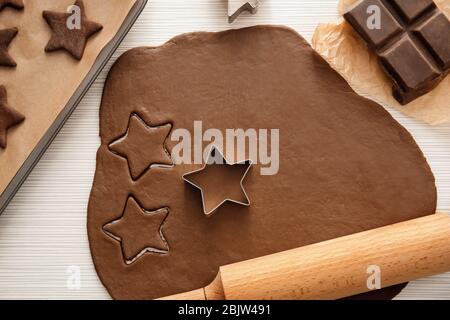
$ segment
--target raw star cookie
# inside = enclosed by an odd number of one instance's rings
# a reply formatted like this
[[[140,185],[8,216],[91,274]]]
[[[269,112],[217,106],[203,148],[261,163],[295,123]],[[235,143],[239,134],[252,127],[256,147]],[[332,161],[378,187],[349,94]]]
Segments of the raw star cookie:
[[[170,155],[166,149],[165,142],[172,128],[171,124],[167,124],[150,128],[138,115],[131,116],[129,125],[126,134],[122,137],[110,144],[110,150],[127,159],[129,164],[131,176],[136,179],[152,166],[157,165],[173,165]]]
[[[129,197],[123,216],[119,219],[104,226],[104,231],[113,238],[120,241],[124,256],[124,260],[127,264],[131,264],[142,255],[148,252],[163,253],[167,253],[169,248],[162,232],[163,224],[168,215],[169,211],[166,207],[155,211],[147,211],[142,208],[135,199]]]
[[[45,49],[46,52],[50,52],[60,50],[65,50],[71,54],[76,60],[81,60],[88,40],[91,36],[98,32],[102,29],[102,25],[87,19],[84,6],[83,1],[77,0],[74,6],[78,10],[73,10],[69,13],[49,11],[44,11],[43,16],[52,30],[52,36]],[[81,16],[77,17],[78,13]]]
[[[18,28],[10,28],[6,29],[0,30],[0,66],[15,67],[16,63],[13,58],[9,55],[8,50],[9,46],[12,41],[16,36],[18,32]]]
[[[88,229],[91,252],[98,276],[114,299],[152,299],[201,288],[212,282],[221,266],[435,213],[436,191],[433,175],[421,151],[409,133],[379,105],[354,93],[347,83],[293,30],[282,27],[260,26],[217,33],[192,33],[179,36],[157,48],[143,47],[128,51],[112,67],[105,85],[100,117],[101,146],[98,151],[96,172],[88,210]],[[213,215],[205,216],[199,189],[183,180],[184,175],[203,168],[211,145],[217,146],[232,164],[251,158],[253,164],[242,182],[251,204],[246,206],[228,201],[219,206]],[[159,143],[150,149],[145,144],[132,160],[112,150],[110,145],[131,131],[130,120],[137,115],[150,129],[171,123],[171,131],[165,140],[155,139]],[[227,132],[247,131],[246,150],[238,148],[235,158],[227,156],[233,145],[227,146]],[[209,176],[211,180],[203,186],[213,193],[217,186],[207,187],[212,182],[226,189],[237,180],[228,175]],[[392,298],[402,289],[402,285],[364,295],[357,298]],[[174,166],[150,166],[165,147],[172,157]],[[153,212],[167,213],[159,231],[165,241],[155,233],[163,215],[145,225],[143,215]],[[143,163],[144,173],[135,181],[129,172],[134,163]],[[138,226],[112,231],[111,226],[125,218],[128,224]],[[138,145],[141,138],[129,136],[131,145]],[[134,210],[135,219],[131,217],[129,205]],[[242,191],[239,184],[233,190]]]
[[[7,92],[5,86],[0,86],[0,148],[5,149],[7,146],[7,134],[9,129],[21,123],[25,119],[23,115],[8,106],[7,101]]]
[[[2,11],[5,7],[9,7],[20,10],[24,8],[23,0],[0,0],[0,11]]]

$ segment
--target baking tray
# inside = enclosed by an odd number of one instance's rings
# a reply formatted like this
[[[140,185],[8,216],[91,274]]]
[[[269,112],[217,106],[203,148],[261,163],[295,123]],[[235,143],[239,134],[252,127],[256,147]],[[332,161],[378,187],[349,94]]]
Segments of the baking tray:
[[[14,196],[52,142],[73,112],[105,66],[129,31],[147,4],[148,0],[137,0],[122,24],[118,32],[114,37],[102,50],[98,56],[93,66],[63,109],[59,114],[54,122],[47,131],[6,188],[0,197],[0,216]]]

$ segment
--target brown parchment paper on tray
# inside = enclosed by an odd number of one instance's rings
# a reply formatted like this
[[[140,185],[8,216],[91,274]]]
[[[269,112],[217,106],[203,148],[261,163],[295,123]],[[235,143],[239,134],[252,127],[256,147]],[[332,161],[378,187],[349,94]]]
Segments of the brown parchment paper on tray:
[[[316,51],[324,57],[333,68],[341,74],[355,91],[362,95],[366,95],[377,102],[395,107],[407,115],[434,125],[450,122],[450,76],[446,77],[433,91],[404,106],[398,103],[392,95],[392,82],[385,74],[379,64],[376,57],[356,34],[348,23],[341,18],[338,23],[322,24],[317,27],[313,36],[312,45]],[[339,0],[338,11],[340,15],[347,11],[357,0]],[[435,0],[435,4],[450,18],[450,0]]]
[[[7,148],[0,151],[0,195],[4,191],[12,179],[66,104],[90,70],[103,48],[112,40],[137,0],[84,0],[88,18],[103,25],[103,30],[91,38],[88,43],[82,61],[77,61],[64,51],[50,53],[46,53],[44,49],[51,35],[50,29],[42,16],[43,10],[64,11],[76,0],[25,0],[25,10],[18,11],[7,8],[0,12],[0,29],[11,27],[17,27],[20,31],[11,44],[9,52],[17,63],[17,69],[0,68],[0,83],[6,86],[8,93],[8,104],[26,116],[26,120],[21,125],[9,130]]]

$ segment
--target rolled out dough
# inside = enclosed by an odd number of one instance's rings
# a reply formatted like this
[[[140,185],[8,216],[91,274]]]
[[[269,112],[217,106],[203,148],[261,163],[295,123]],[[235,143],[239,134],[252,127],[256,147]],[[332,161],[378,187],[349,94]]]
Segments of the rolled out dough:
[[[99,277],[114,299],[153,299],[204,287],[214,279],[220,266],[407,220],[434,213],[436,208],[436,189],[433,175],[422,153],[409,133],[379,105],[354,93],[347,83],[294,31],[285,27],[260,26],[217,33],[192,33],[179,36],[157,48],[143,47],[128,51],[113,66],[106,82],[101,109],[101,145],[98,151],[96,173],[88,210],[88,231],[92,256]],[[228,128],[280,129],[280,168],[277,175],[265,176],[260,174],[260,164],[255,164],[246,177],[245,187],[252,204],[248,207],[227,203],[211,217],[205,217],[198,191],[184,182],[181,176],[203,166],[182,164],[171,167],[152,167],[135,181],[131,178],[127,158],[110,150],[110,144],[126,134],[132,114],[136,114],[151,128],[171,123],[174,130],[185,128],[192,133],[194,121],[202,121],[204,130],[214,128],[224,131]],[[145,213],[168,208],[169,212],[160,229],[160,237],[167,242],[168,252],[147,251],[130,264],[125,262],[120,241],[105,233],[104,226],[121,218],[131,196]],[[362,298],[392,298],[402,289],[402,285],[357,297]],[[144,237],[137,230],[121,226],[121,235],[134,244]],[[176,143],[167,139],[167,149],[170,153]]]

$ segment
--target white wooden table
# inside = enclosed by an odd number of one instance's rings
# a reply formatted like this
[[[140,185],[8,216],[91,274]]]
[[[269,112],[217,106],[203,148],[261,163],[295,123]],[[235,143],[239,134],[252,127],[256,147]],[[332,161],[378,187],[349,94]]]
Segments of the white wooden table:
[[[0,218],[0,299],[106,299],[110,297],[99,281],[94,269],[89,252],[86,227],[87,204],[95,167],[95,156],[99,144],[98,129],[98,111],[104,81],[112,62],[125,51],[136,46],[161,44],[177,34],[192,31],[216,31],[259,24],[286,24],[297,30],[310,41],[316,24],[337,20],[336,9],[337,0],[263,0],[259,13],[255,16],[243,15],[232,25],[227,24],[227,6],[225,0],[151,0],[146,9],[119,49],[110,63],[90,90],[78,108],[4,213]],[[450,125],[431,127],[406,117],[394,110],[388,108],[395,118],[411,131],[427,157],[436,176],[439,196],[439,210],[450,212]],[[450,299],[450,273],[412,282],[398,298],[405,299]],[[81,281],[79,288],[67,285],[69,277],[68,269],[72,266],[80,269]]]

